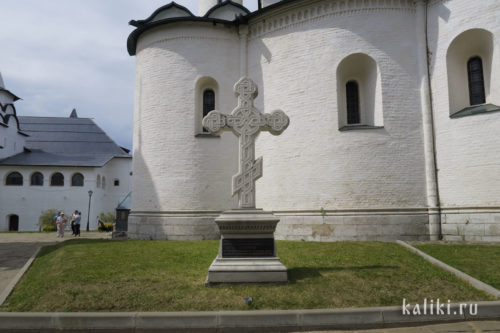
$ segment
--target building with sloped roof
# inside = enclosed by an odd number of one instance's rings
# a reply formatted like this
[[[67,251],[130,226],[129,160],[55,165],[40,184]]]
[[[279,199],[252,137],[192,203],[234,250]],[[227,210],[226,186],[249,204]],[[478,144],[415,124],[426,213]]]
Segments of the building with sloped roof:
[[[128,150],[117,145],[91,118],[79,118],[75,109],[68,117],[34,117],[18,116],[13,103],[19,98],[6,90],[2,82],[0,93],[1,112],[0,123],[0,141],[4,143],[0,150],[0,230],[38,230],[37,221],[43,210],[54,209],[63,211],[69,216],[76,210],[82,211],[82,230],[89,220],[91,228],[95,227],[97,216],[102,212],[113,212],[120,201],[130,192],[131,170],[131,156]]]

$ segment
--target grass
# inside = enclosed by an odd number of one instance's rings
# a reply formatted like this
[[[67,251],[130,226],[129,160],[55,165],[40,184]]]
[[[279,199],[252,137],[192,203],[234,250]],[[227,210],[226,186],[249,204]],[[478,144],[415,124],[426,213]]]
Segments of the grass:
[[[264,309],[303,309],[400,305],[405,297],[408,303],[423,302],[424,298],[458,301],[491,300],[489,296],[460,281],[452,275],[433,266],[395,243],[369,242],[351,242],[321,243],[277,241],[280,257],[289,270],[289,284],[269,284],[223,285],[206,288],[204,284],[209,266],[217,253],[218,241],[181,242],[151,241],[72,240],[52,246],[44,247],[33,265],[1,308],[2,311],[50,311],[190,311]],[[243,297],[252,297],[254,301],[251,306],[244,304]]]
[[[445,244],[416,244],[415,247],[440,260],[498,289],[500,289],[500,245],[475,245],[469,244],[465,245]]]

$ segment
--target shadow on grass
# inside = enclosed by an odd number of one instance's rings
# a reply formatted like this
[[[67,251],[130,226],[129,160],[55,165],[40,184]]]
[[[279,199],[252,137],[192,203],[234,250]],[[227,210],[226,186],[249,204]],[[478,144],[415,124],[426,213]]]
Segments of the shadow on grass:
[[[400,269],[400,266],[392,266],[374,265],[372,266],[356,266],[334,267],[294,267],[288,269],[288,273],[289,283],[295,283],[299,281],[304,279],[311,278],[322,277],[322,272],[347,271],[371,270],[386,269]]]
[[[83,244],[93,244],[106,243],[115,242],[114,240],[106,239],[73,239],[52,245],[44,246],[38,255],[38,257],[42,257],[65,247],[78,245]]]

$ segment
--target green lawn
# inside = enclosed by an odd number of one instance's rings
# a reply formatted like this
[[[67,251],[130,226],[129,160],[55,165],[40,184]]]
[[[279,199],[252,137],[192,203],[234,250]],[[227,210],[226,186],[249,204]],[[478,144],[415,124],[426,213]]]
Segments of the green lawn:
[[[432,256],[468,274],[473,277],[500,290],[500,245],[475,245],[469,244],[465,245],[445,244],[418,244],[414,246]]]
[[[217,254],[218,241],[181,242],[159,241],[70,240],[60,244],[43,248],[38,258],[0,310],[9,311],[169,311],[265,309],[301,309],[401,305],[403,298],[412,303],[422,303],[424,298],[459,301],[488,300],[492,298],[457,279],[452,275],[428,263],[395,243],[369,242],[346,242],[326,243],[277,241],[278,251],[283,262],[289,269],[289,283],[277,285],[222,285],[208,288],[204,285],[209,265]],[[243,297],[252,297],[255,303],[250,307],[244,304]]]

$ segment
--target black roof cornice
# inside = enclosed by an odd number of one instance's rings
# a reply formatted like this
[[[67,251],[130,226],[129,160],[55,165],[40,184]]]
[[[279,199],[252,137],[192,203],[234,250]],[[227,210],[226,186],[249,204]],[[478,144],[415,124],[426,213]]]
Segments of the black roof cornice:
[[[135,20],[130,21],[129,24],[135,26],[136,28],[129,36],[127,40],[127,48],[129,55],[133,56],[136,55],[136,48],[138,39],[142,33],[157,26],[179,22],[195,22],[220,23],[228,25],[232,25],[247,24],[250,19],[253,19],[270,11],[288,4],[300,2],[307,2],[307,0],[282,0],[278,2],[260,9],[254,12],[251,12],[243,6],[230,0],[226,0],[214,6],[206,13],[204,17],[198,17],[193,15],[188,9],[173,2],[156,10],[151,16],[144,20],[135,21]],[[213,18],[207,18],[212,12],[221,7],[230,4],[246,11],[247,15],[240,15],[231,21]],[[190,16],[168,18],[156,21],[150,21],[162,10],[175,6],[188,12]]]
[[[129,36],[127,40],[127,48],[129,55],[133,56],[136,55],[137,40],[142,33],[153,28],[158,26],[180,22],[204,22],[214,24],[218,23],[228,25],[238,25],[240,21],[236,19],[232,21],[225,20],[213,18],[198,17],[194,16],[195,17],[183,17],[169,18],[151,22],[140,26],[135,29]]]
[[[141,20],[133,20],[129,21],[129,24],[136,27],[139,27],[143,25],[151,22],[154,18],[156,16],[161,12],[167,10],[171,8],[176,8],[184,11],[188,14],[187,17],[195,17],[195,16],[190,10],[185,7],[174,2],[172,2],[159,8],[152,13],[147,19]]]
[[[207,18],[216,10],[220,8],[228,5],[232,5],[244,11],[247,15],[251,13],[247,8],[241,5],[230,0],[226,0],[226,1],[221,2],[211,8],[204,16],[206,18]]]

